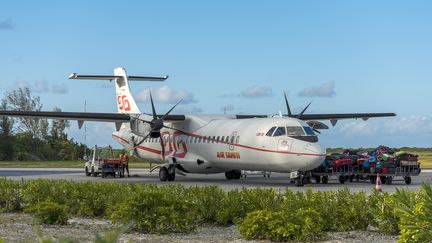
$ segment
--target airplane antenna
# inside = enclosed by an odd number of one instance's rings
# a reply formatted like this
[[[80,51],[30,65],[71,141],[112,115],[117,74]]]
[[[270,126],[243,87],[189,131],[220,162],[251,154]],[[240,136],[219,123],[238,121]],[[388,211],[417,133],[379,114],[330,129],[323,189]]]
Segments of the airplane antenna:
[[[84,125],[84,130],[85,132],[84,137],[85,151],[85,155],[87,155],[87,131],[86,122]],[[87,111],[86,109],[87,105],[87,101],[85,99],[84,109],[86,113]]]

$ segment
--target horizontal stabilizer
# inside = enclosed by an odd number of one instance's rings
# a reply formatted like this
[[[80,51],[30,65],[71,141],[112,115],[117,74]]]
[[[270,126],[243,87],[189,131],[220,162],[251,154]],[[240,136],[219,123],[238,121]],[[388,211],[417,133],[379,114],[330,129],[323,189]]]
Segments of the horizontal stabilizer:
[[[79,75],[76,73],[72,73],[69,75],[69,79],[73,79],[90,80],[107,80],[111,81],[115,79],[119,79],[123,78],[122,76],[108,75]],[[169,76],[156,77],[150,76],[127,76],[128,80],[131,81],[165,81]]]

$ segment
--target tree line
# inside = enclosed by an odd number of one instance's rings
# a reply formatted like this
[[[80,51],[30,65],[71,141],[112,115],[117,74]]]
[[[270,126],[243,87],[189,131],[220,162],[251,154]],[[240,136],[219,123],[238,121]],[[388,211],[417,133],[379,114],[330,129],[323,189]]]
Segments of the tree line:
[[[84,144],[75,142],[71,137],[70,139],[65,131],[70,125],[68,120],[54,120],[49,121],[44,118],[28,118],[24,117],[14,118],[4,116],[0,118],[0,160],[17,160],[24,161],[29,160],[33,161],[42,160],[76,160],[83,157],[87,148]],[[6,93],[1,101],[0,110],[31,111],[41,111],[43,107],[38,96],[33,96],[29,88],[20,88]],[[62,111],[57,106],[52,111]]]

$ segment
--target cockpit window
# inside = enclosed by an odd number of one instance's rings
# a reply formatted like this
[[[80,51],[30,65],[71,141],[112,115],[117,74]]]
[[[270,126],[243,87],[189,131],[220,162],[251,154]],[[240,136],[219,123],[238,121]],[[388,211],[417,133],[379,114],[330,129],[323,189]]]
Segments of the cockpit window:
[[[285,136],[286,134],[286,132],[285,127],[278,127],[275,132],[274,131],[273,137],[280,136]]]
[[[271,137],[273,133],[276,128],[277,127],[273,127],[266,133],[266,137],[267,136]]]
[[[287,129],[287,135],[290,136],[304,136],[305,134],[305,133],[302,128],[301,126],[288,126]]]
[[[307,127],[303,127],[305,131],[308,136],[316,136],[313,130],[311,129],[313,128]]]

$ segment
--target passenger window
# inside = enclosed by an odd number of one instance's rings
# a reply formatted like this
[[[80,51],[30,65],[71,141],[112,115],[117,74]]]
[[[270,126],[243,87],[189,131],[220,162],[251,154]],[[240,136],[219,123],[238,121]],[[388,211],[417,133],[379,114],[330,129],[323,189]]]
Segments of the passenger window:
[[[221,139],[221,143],[224,143],[225,139],[225,136],[222,136]]]
[[[216,143],[219,143],[220,136],[217,136],[216,141]]]
[[[285,127],[278,127],[274,133],[273,135],[274,137],[279,136],[285,136],[286,134]]]
[[[198,143],[202,143],[201,142],[202,137],[200,137],[202,136],[198,137]]]
[[[229,135],[228,137],[227,135],[226,140],[225,142],[228,143],[229,141]]]
[[[273,133],[276,128],[277,127],[273,127],[266,133],[266,137],[267,136],[271,137]]]
[[[195,137],[194,139],[194,143],[197,143],[197,139],[199,138]]]
[[[216,142],[215,141],[215,136],[213,136],[212,139],[212,143]]]
[[[288,126],[287,129],[287,135],[290,136],[304,136],[305,134],[302,128],[303,127],[297,126]]]
[[[237,136],[236,139],[236,144],[240,143],[239,142],[240,136]]]
[[[230,143],[233,144],[234,142],[235,137],[233,136],[231,136],[231,138]]]

